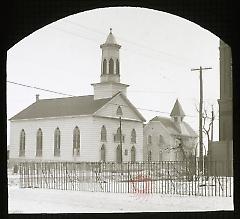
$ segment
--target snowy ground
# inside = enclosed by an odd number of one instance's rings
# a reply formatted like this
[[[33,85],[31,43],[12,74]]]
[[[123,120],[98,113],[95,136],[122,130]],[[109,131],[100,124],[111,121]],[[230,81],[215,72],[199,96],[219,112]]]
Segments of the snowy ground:
[[[211,197],[166,195],[154,194],[122,194],[120,193],[116,194],[112,193],[94,192],[70,191],[47,189],[33,189],[29,188],[25,189],[20,189],[18,185],[18,175],[9,175],[9,181],[8,185],[9,195],[8,203],[9,207],[9,213],[72,213],[99,212],[103,213],[110,212],[162,212],[171,211],[169,212],[178,211],[204,211],[227,210],[233,210],[233,197]]]

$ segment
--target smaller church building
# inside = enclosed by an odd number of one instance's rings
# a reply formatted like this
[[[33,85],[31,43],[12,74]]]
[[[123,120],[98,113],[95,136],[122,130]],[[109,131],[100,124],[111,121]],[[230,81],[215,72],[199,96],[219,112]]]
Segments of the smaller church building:
[[[144,160],[149,161],[180,161],[185,160],[194,155],[195,153],[198,137],[194,130],[191,127],[191,126],[184,121],[185,114],[177,98],[170,115],[172,118],[156,116],[148,122],[144,128]]]
[[[10,160],[15,161],[65,161],[111,161],[115,162],[128,161],[143,161],[143,123],[145,119],[127,97],[127,89],[128,85],[120,83],[120,66],[119,51],[121,47],[116,41],[111,29],[105,43],[100,46],[102,50],[102,58],[100,82],[92,85],[94,89],[94,95],[70,97],[66,98],[46,99],[40,99],[37,94],[35,102],[10,119]]]

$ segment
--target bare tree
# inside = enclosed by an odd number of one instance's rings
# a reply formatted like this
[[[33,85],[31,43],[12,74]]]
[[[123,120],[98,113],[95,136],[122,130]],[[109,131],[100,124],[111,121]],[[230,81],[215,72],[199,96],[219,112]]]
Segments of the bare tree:
[[[203,114],[202,112],[203,127],[202,129],[204,134],[206,135],[207,139],[207,146],[209,146],[209,144],[212,140],[213,142],[213,134],[210,133],[213,133],[213,123],[215,118],[214,113],[213,106],[212,104],[212,109],[210,113],[209,110],[208,111],[204,105],[204,107]],[[198,113],[199,111],[199,110],[196,104],[195,106]]]

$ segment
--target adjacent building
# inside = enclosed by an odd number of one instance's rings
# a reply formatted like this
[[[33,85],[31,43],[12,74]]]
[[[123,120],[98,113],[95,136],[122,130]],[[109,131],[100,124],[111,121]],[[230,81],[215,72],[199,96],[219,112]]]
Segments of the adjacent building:
[[[185,114],[183,110],[181,105],[177,99],[172,110],[170,116],[172,118],[156,116],[148,122],[144,128],[144,160],[151,161],[181,161],[186,159],[190,157],[195,154],[198,136],[188,123],[184,121]]]
[[[232,163],[233,159],[233,122],[232,99],[232,57],[231,48],[224,42],[221,39],[219,48],[220,54],[220,99],[218,100],[219,106],[219,141],[211,142],[209,146],[209,157],[211,161],[220,161],[223,163],[228,164],[226,169],[226,165],[220,168],[222,174],[232,175],[233,173]]]

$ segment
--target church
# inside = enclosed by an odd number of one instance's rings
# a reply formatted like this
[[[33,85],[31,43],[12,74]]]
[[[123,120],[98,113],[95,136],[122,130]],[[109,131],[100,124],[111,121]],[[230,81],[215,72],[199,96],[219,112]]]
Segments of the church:
[[[49,99],[41,99],[37,94],[35,102],[14,116],[10,120],[10,161],[66,161],[87,162],[110,161],[114,162],[139,161],[143,161],[143,125],[145,119],[127,97],[127,89],[128,85],[120,82],[120,66],[119,51],[121,47],[116,41],[111,29],[110,32],[104,44],[100,46],[102,53],[100,83],[91,84],[94,90],[94,95]]]
[[[144,128],[144,160],[151,161],[182,161],[187,159],[196,154],[195,152],[198,138],[198,136],[189,124],[184,121],[185,114],[180,103],[177,99],[170,114],[171,118],[157,116],[152,119],[148,122]]]

